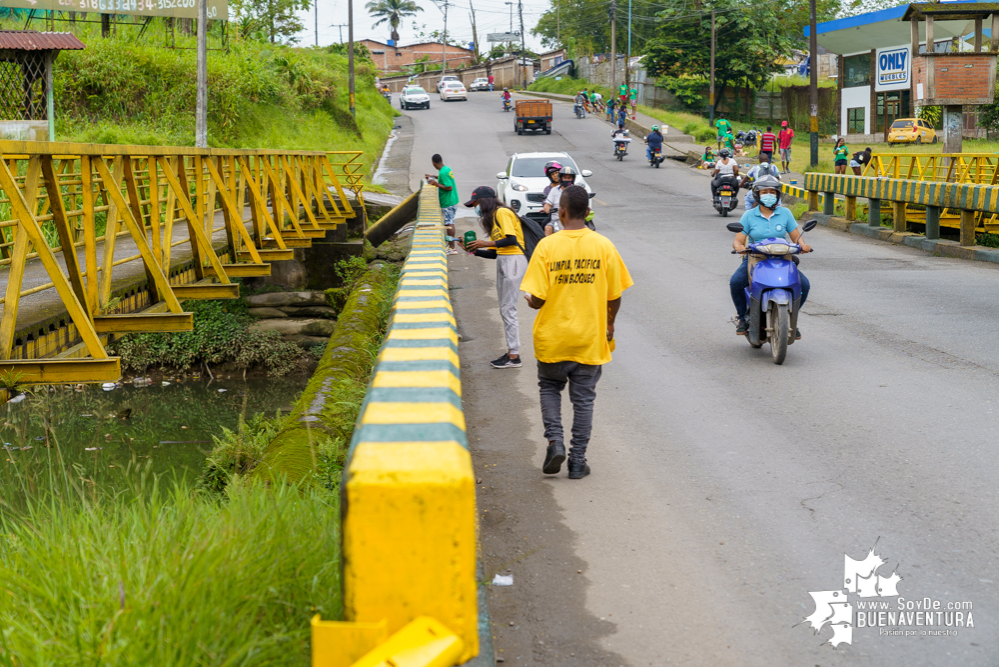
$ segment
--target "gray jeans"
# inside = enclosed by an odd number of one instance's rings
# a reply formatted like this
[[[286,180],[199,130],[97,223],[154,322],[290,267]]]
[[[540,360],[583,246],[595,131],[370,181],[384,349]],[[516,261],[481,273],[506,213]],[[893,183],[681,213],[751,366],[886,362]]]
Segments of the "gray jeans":
[[[569,454],[570,461],[584,463],[586,450],[591,435],[593,408],[596,392],[595,388],[602,374],[602,365],[588,365],[570,361],[554,363],[546,363],[538,361],[538,372],[541,408],[546,440],[550,442],[564,442],[564,435],[561,418],[561,393],[567,382],[569,383],[569,397],[573,407],[573,419],[571,448]]]
[[[507,348],[510,354],[519,355],[520,347],[518,315],[517,309],[520,296],[520,286],[527,268],[528,262],[523,254],[516,255],[497,255],[497,288],[500,314],[503,322]]]

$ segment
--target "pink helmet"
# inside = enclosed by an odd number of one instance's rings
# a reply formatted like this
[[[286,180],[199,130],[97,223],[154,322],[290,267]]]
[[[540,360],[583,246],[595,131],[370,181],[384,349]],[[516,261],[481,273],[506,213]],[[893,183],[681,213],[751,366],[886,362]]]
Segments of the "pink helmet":
[[[551,173],[560,171],[563,167],[559,162],[555,161],[551,161],[546,164],[544,168],[545,175],[550,177]]]

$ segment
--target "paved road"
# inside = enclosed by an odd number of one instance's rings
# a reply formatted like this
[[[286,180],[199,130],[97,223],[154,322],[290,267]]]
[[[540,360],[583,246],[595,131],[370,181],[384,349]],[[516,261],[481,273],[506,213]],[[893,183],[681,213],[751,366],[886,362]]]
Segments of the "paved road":
[[[542,149],[569,150],[582,168],[592,169],[597,227],[617,244],[637,284],[625,294],[617,327],[618,349],[599,386],[595,430],[589,456],[593,474],[580,482],[540,474],[544,448],[534,369],[494,371],[485,363],[505,351],[490,261],[462,255],[451,257],[452,280],[462,342],[464,400],[478,483],[485,575],[512,572],[515,585],[489,591],[496,650],[508,665],[994,665],[999,659],[999,574],[996,570],[999,461],[997,454],[999,272],[992,266],[937,257],[820,228],[809,239],[816,251],[801,262],[814,288],[799,324],[805,338],[790,347],[784,366],[772,365],[767,347],[756,351],[734,333],[727,281],[737,261],[729,253],[731,237],[709,203],[706,176],[671,161],[652,171],[638,154],[612,161],[607,126],[597,119],[575,120],[568,105],[557,104],[553,135],[517,137],[496,96],[477,92],[469,102],[435,103],[430,111],[409,111],[415,126],[411,186],[431,167],[429,156],[439,151],[454,170],[463,198],[478,184],[492,185],[510,153]],[[852,645],[820,646],[832,634],[828,625],[818,637],[799,622],[814,609],[808,592],[841,588],[845,554],[860,561],[876,542],[885,577],[897,566],[901,598],[972,602],[975,628],[959,628],[957,636],[880,636],[877,629],[857,628]],[[520,313],[525,358],[530,359],[531,311],[522,303]],[[459,233],[474,222],[462,217]]]

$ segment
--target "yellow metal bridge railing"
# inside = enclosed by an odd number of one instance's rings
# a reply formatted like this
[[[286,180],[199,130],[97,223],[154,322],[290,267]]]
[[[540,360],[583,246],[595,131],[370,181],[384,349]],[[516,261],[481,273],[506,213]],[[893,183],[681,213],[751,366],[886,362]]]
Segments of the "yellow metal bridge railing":
[[[364,163],[360,161],[363,155],[363,151],[330,151],[326,153],[338,177],[342,178],[347,187],[354,195],[356,199],[362,207],[364,206],[363,189],[363,171]]]
[[[233,150],[0,141],[0,271],[5,283],[0,319],[0,380],[25,384],[112,381],[120,378],[120,363],[104,349],[109,336],[133,332],[192,330],[192,313],[182,311],[181,300],[238,298],[239,288],[230,278],[270,275],[270,262],[292,259],[293,248],[306,247],[356,214],[344,189],[337,168],[323,152],[259,150]],[[39,344],[38,338],[49,336],[49,331],[19,328],[19,310],[35,306],[21,299],[48,290],[55,290],[69,320],[57,346]],[[150,307],[131,313],[112,297],[115,267],[141,260]],[[178,246],[190,247],[192,271],[171,277],[172,254]],[[213,236],[225,232],[222,252]]]

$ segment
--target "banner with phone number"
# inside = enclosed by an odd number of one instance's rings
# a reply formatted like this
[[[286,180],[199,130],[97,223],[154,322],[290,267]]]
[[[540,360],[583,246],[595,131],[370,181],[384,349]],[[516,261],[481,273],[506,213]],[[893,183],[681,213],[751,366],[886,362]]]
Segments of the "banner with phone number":
[[[86,12],[113,14],[186,18],[197,18],[197,0],[1,0],[0,6],[16,8],[39,10]],[[228,20],[228,0],[207,0],[208,19]]]

